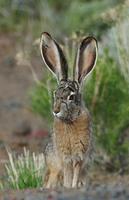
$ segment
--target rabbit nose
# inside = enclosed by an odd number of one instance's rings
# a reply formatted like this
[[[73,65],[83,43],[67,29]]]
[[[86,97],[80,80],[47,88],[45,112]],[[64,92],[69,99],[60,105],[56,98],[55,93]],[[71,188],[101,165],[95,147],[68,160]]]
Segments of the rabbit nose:
[[[54,109],[53,113],[56,114],[60,112],[60,110],[58,109]]]
[[[58,106],[54,108],[53,112],[56,114],[60,112],[60,107]]]

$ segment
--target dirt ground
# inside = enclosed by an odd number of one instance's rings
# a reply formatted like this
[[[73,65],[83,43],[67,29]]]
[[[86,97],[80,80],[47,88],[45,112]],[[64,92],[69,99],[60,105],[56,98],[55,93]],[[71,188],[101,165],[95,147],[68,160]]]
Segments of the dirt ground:
[[[35,138],[37,132],[43,137],[46,136],[48,127],[46,125],[43,119],[37,115],[31,112],[29,101],[29,92],[35,83],[30,69],[25,65],[18,65],[17,63],[16,56],[19,51],[22,47],[18,43],[20,36],[13,34],[14,35],[6,34],[8,35],[0,34],[0,175],[4,174],[3,173],[4,167],[4,163],[6,162],[7,156],[6,152],[5,147],[9,147],[12,150],[21,150],[25,146],[32,149],[32,151],[41,150],[41,139]],[[35,56],[32,62],[36,73],[38,78],[41,79],[43,74],[42,63],[40,59]],[[26,129],[32,133],[32,137],[26,137],[21,136],[23,131],[23,133],[27,131]]]
[[[98,175],[97,173],[93,176],[92,174],[92,177],[89,183],[86,188],[77,189],[69,189],[51,190],[41,189],[43,188],[30,190],[31,189],[20,191],[8,191],[4,193],[1,194],[0,199],[3,200],[53,200],[76,200],[74,199],[83,200],[128,200],[129,198],[129,189],[128,191],[129,185],[129,176],[128,176],[108,175],[100,174],[100,171]]]

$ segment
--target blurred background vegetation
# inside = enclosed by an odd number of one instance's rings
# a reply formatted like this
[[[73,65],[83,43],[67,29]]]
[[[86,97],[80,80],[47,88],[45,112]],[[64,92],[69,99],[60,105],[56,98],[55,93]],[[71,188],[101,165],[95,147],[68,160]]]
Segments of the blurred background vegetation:
[[[30,104],[32,111],[42,116],[51,127],[52,119],[51,109],[52,101],[52,92],[56,86],[56,81],[44,67],[43,71],[42,80],[38,80],[34,68],[31,63],[31,60],[35,57],[41,60],[40,52],[39,51],[39,39],[41,32],[46,31],[51,33],[60,43],[69,61],[69,66],[71,69],[75,53],[75,48],[81,37],[91,35],[95,36],[99,42],[99,54],[96,68],[86,81],[83,91],[84,100],[93,117],[94,130],[97,146],[101,147],[105,153],[109,156],[110,160],[107,166],[108,169],[115,170],[127,170],[129,163],[129,135],[129,33],[129,0],[74,0],[69,1],[51,0],[40,0],[36,1],[32,0],[0,0],[0,29],[1,33],[14,33],[17,37],[17,41],[20,46],[20,52],[17,57],[18,61],[30,67],[32,71],[35,81],[35,86],[28,93],[30,100]],[[41,66],[44,64],[41,62]]]

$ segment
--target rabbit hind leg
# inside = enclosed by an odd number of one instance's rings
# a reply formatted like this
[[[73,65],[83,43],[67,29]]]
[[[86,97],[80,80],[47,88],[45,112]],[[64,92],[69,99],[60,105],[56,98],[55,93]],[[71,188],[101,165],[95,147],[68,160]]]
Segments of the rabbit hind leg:
[[[56,169],[57,170],[49,170],[48,177],[47,182],[46,180],[45,188],[56,188],[58,184],[60,171]]]

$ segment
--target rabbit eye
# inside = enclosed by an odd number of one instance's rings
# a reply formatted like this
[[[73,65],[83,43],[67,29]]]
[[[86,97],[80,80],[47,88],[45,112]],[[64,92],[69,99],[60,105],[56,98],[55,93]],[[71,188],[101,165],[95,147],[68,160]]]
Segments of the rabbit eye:
[[[75,95],[73,94],[69,96],[69,100],[74,100]]]

